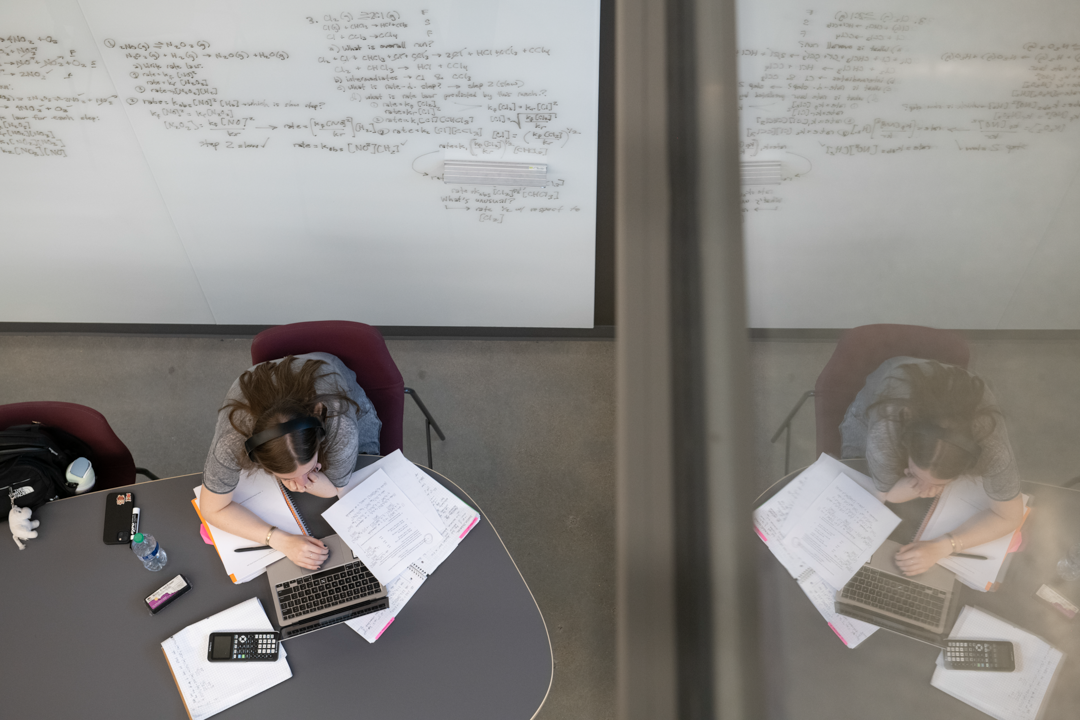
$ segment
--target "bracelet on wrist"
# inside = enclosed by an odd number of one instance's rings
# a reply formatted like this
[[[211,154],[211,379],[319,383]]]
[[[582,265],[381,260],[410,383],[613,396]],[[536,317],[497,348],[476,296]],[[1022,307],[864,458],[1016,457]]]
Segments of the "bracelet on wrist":
[[[269,546],[271,537],[276,530],[277,530],[276,526],[271,526],[267,533],[263,544]]]

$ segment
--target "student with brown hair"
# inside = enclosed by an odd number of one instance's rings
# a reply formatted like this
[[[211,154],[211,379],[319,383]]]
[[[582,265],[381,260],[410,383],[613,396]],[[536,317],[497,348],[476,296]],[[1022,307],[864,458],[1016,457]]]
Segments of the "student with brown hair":
[[[992,393],[981,378],[959,367],[908,357],[889,358],[870,375],[841,422],[842,457],[865,457],[882,500],[899,504],[920,497],[936,497],[948,483],[959,480],[979,482],[990,500],[990,509],[980,513],[950,534],[902,546],[896,557],[897,566],[909,576],[924,572],[940,559],[1015,531],[1024,517],[1016,466],[1004,423]]]
[[[317,570],[328,554],[322,541],[274,528],[231,499],[242,470],[260,468],[276,476],[291,492],[308,492],[323,497],[334,497],[337,488],[347,484],[359,453],[378,454],[381,424],[369,399],[356,382],[355,374],[333,355],[314,353],[261,363],[242,374],[228,391],[223,407],[219,410],[216,430],[204,468],[200,508],[206,521],[231,533],[281,551],[299,566]]]

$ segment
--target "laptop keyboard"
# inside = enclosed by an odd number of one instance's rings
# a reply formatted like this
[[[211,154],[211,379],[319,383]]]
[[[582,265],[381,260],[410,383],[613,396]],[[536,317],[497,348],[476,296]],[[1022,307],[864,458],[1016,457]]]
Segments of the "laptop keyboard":
[[[841,597],[896,614],[909,620],[933,627],[939,625],[946,598],[946,592],[903,578],[864,565],[843,588]]]
[[[382,586],[363,563],[358,560],[307,576],[288,581],[275,586],[283,618],[287,621],[297,617],[326,610],[380,593]]]

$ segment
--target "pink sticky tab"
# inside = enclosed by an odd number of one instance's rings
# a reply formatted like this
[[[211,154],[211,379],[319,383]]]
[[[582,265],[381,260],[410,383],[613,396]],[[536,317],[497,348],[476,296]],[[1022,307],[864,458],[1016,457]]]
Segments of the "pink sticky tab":
[[[768,543],[768,541],[766,537],[762,532],[762,531],[755,526],[754,529],[755,532],[760,538],[763,542]]]
[[[463,538],[467,534],[468,534],[473,527],[478,523],[479,517],[480,516],[476,516],[463,532],[459,535],[459,539]]]
[[[1023,539],[1022,535],[1020,530],[1018,528],[1015,532],[1008,548],[1007,553],[1016,552],[1019,548],[1022,543]]]
[[[395,618],[391,618],[389,622],[380,630],[376,637],[376,640],[380,637],[393,622]]]
[[[214,544],[207,531],[205,525],[200,524],[200,534],[204,542],[204,543],[213,545]]]
[[[831,623],[828,623],[829,626],[841,641],[847,646],[848,644],[847,642]]]

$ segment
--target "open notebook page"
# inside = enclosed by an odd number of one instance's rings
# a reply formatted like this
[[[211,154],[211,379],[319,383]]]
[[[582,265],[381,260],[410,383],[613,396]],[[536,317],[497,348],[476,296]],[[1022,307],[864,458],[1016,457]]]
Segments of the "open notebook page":
[[[945,669],[943,656],[939,655],[931,685],[999,720],[1035,720],[1063,657],[1062,653],[1038,637],[976,607],[966,606],[961,613],[950,636],[957,638],[1008,640],[1014,643],[1016,669],[1013,673],[951,670]]]
[[[211,662],[206,658],[209,636],[212,632],[228,632],[245,630],[266,631],[274,630],[258,598],[252,598],[246,601],[189,626],[161,643],[164,652],[186,707],[193,720],[210,717],[290,678],[292,674],[286,658],[284,646],[280,647],[278,660],[271,662]]]

